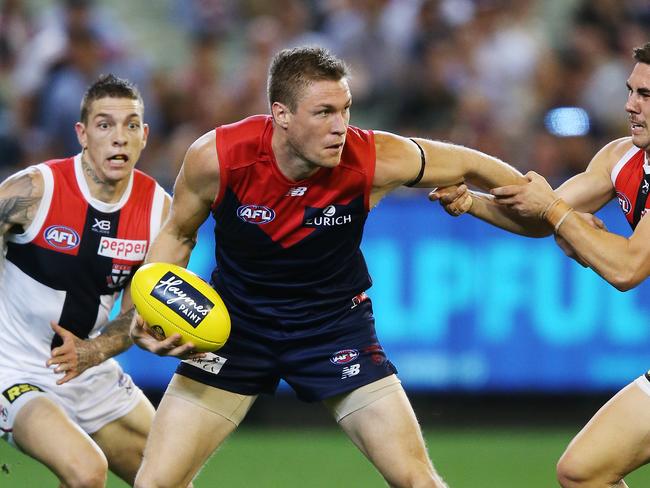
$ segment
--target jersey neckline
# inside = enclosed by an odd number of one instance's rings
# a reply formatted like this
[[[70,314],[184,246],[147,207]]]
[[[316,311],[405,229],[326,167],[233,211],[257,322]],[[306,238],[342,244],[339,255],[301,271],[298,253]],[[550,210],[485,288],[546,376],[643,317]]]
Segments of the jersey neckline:
[[[83,174],[81,159],[81,152],[74,157],[74,168],[77,184],[83,196],[88,203],[90,205],[101,212],[108,213],[114,212],[122,208],[127,202],[131,194],[134,176],[134,171],[131,172],[127,186],[119,201],[112,203],[106,203],[92,196],[87,182]]]

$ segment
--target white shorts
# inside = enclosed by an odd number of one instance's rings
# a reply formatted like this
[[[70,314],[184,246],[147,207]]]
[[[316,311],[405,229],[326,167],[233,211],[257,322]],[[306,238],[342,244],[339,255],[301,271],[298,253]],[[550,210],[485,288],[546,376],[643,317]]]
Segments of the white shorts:
[[[73,421],[89,434],[96,432],[109,423],[129,413],[144,397],[143,393],[133,382],[130,376],[123,372],[116,360],[110,359],[103,363],[87,370],[78,377],[62,385],[56,385],[56,381],[62,376],[46,369],[43,374],[37,375],[6,368],[0,368],[0,436],[15,445],[12,434],[14,421],[19,410],[29,401],[37,396],[44,395],[59,405]]]

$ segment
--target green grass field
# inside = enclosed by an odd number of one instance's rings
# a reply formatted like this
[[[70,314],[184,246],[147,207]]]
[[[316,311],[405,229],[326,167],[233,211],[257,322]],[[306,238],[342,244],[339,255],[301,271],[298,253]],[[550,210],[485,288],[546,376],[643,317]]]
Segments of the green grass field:
[[[284,431],[271,429],[248,429],[244,427],[233,435],[211,460],[195,481],[195,487],[263,488],[270,487],[295,488],[365,487],[384,486],[382,480],[341,431],[325,429]],[[547,488],[556,486],[554,470],[556,461],[574,432],[567,430],[512,430],[486,428],[465,431],[453,430],[425,431],[430,452],[438,469],[452,488]],[[57,479],[43,467],[0,441],[0,487],[15,488],[57,487]],[[631,487],[650,487],[650,468],[644,468],[627,479]],[[111,476],[107,485],[111,488],[124,488],[125,484]]]

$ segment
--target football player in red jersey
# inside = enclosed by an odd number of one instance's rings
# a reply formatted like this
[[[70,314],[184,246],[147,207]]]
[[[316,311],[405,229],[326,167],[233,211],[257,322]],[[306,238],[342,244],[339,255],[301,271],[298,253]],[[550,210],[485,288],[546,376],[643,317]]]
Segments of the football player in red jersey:
[[[466,211],[488,222],[514,232],[526,235],[538,234],[540,221],[547,223],[545,234],[554,233],[556,241],[567,254],[594,271],[619,290],[625,291],[635,287],[650,275],[650,219],[643,219],[650,205],[647,199],[650,187],[650,42],[634,50],[635,65],[627,81],[628,97],[624,108],[628,114],[631,136],[615,140],[603,147],[593,158],[584,172],[571,178],[554,191],[543,177],[533,172],[527,173],[528,183],[492,189],[491,196],[467,192],[465,185],[431,194],[433,200],[439,199],[452,215],[458,215]],[[560,483],[564,488],[585,487],[625,487],[624,476],[650,461],[650,373],[646,373],[625,387],[603,406],[572,441],[558,463],[557,472]],[[591,215],[616,197],[634,233],[628,238],[608,232],[597,218]]]
[[[82,150],[77,156],[33,165],[0,183],[0,237],[6,252],[0,282],[0,436],[47,466],[60,479],[62,486],[105,487],[108,468],[130,484],[134,482],[154,413],[153,406],[112,357],[130,347],[129,327],[134,309],[127,289],[132,272],[142,263],[147,248],[167,213],[171,199],[153,179],[134,169],[147,140],[148,128],[144,121],[144,106],[137,88],[125,80],[109,75],[101,77],[86,91],[82,103],[80,120],[75,127]],[[111,321],[108,316],[115,300],[124,289],[119,316]]]
[[[391,133],[358,129],[349,125],[352,100],[344,63],[321,48],[297,48],[280,52],[271,65],[268,87],[271,116],[257,115],[206,133],[189,148],[176,183],[170,215],[146,258],[186,266],[200,226],[211,212],[215,221],[217,267],[211,281],[224,300],[231,316],[232,330],[228,343],[216,353],[181,363],[158,409],[136,485],[146,488],[183,485],[195,475],[211,454],[238,425],[259,393],[273,393],[280,379],[287,381],[302,400],[323,402],[342,428],[391,486],[441,487],[446,486],[431,464],[414,412],[390,362],[376,337],[371,301],[365,293],[371,282],[359,247],[366,216],[386,194],[404,185],[428,188],[467,181],[486,189],[525,181],[520,173],[501,161],[468,148],[422,139],[411,140]],[[138,345],[155,353],[182,356],[191,350],[191,344],[179,345],[176,336],[160,341],[148,334],[146,326],[137,315],[130,333]]]

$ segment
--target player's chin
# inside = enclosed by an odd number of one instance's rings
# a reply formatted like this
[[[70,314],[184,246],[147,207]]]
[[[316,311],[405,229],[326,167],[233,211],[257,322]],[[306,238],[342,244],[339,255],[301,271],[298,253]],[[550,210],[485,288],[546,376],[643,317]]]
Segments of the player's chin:
[[[121,165],[111,164],[104,168],[104,176],[107,181],[117,182],[129,177],[133,168],[133,165],[126,163]]]
[[[632,134],[632,143],[637,147],[641,149],[646,150],[650,149],[650,135],[644,132],[643,134]]]
[[[320,159],[319,163],[320,167],[333,168],[339,165],[341,160],[341,151],[339,150],[334,151],[330,150],[324,153]]]

